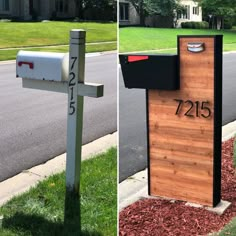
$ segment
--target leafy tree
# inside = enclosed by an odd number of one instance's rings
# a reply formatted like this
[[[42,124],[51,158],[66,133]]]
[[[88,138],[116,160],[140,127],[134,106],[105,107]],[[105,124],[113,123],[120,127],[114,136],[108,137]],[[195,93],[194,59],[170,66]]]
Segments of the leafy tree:
[[[75,0],[76,8],[76,15],[79,19],[83,19],[83,0]]]
[[[221,21],[228,20],[229,20],[233,21],[233,17],[235,17],[236,15],[236,1],[232,0],[203,0],[200,2],[200,6],[201,4],[203,10],[203,14],[207,17],[211,15],[212,17],[216,18],[216,23],[217,21],[218,28],[221,27]]]
[[[116,7],[116,4],[115,0],[75,0],[76,5],[76,9],[77,15],[79,19],[98,20],[114,20],[114,11]]]
[[[153,15],[170,16],[174,16],[174,11],[178,8],[179,4],[176,0],[146,0],[146,9],[149,15]]]
[[[175,12],[183,11],[183,5],[182,7],[179,3],[179,0],[130,0],[130,1],[138,13],[140,17],[140,23],[141,25],[145,25],[145,17],[149,15],[153,15],[168,16],[174,17]]]
[[[139,15],[140,19],[140,23],[141,25],[145,25],[145,18],[148,14],[148,12],[146,10],[146,0],[130,0],[131,3],[134,7]]]

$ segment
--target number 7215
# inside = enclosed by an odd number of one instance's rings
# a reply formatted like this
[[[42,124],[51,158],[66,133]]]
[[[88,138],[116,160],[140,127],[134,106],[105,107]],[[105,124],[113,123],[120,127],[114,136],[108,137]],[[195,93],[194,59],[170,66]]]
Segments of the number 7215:
[[[187,110],[184,114],[185,116],[192,117],[200,117],[207,118],[211,117],[211,115],[212,113],[210,108],[209,107],[210,102],[208,101],[196,101],[194,102],[190,100],[186,100],[186,101],[179,99],[174,99],[177,103],[178,101],[178,107],[177,107],[175,115],[180,115],[181,111],[183,107],[186,107],[186,111]]]

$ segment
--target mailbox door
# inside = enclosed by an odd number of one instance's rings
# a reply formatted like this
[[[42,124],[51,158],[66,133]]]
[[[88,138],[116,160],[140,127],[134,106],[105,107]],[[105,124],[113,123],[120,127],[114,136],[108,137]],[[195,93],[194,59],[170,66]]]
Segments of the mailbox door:
[[[67,80],[68,74],[68,63],[69,59],[67,54],[61,53],[36,52],[30,51],[21,51],[17,54],[16,67],[16,76],[19,77],[23,78],[41,80],[58,81],[62,81]]]
[[[125,86],[125,87],[130,88],[158,89],[161,90],[177,90],[179,87],[178,59],[177,55],[140,55],[134,54],[132,55],[120,55],[120,60]]]

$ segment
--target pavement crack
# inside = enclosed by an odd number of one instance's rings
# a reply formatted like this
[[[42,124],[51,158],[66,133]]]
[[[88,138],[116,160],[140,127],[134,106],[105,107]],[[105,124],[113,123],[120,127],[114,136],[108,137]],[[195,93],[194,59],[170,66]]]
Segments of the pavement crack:
[[[22,173],[31,174],[35,175],[39,177],[43,177],[42,176],[36,173],[32,172],[28,170],[23,170]]]

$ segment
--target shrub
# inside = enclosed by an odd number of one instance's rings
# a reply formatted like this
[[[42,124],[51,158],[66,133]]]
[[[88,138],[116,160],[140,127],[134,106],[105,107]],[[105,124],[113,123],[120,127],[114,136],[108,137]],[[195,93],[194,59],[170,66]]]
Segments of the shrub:
[[[53,11],[51,15],[50,20],[56,20],[57,18],[57,12],[55,11]]]
[[[236,16],[234,16],[233,21],[233,25],[236,26]]]
[[[181,25],[182,28],[192,28],[192,23],[190,22],[182,22]]]
[[[209,27],[209,23],[205,21],[200,22],[202,23],[203,29],[208,29]]]
[[[37,10],[33,9],[31,14],[32,18],[33,21],[37,21],[38,19],[38,14]]]
[[[233,24],[233,20],[230,18],[225,18],[224,21],[224,29],[232,29]]]
[[[198,29],[202,29],[203,28],[203,24],[202,26],[201,22],[193,22],[192,24],[193,28]]]
[[[182,22],[181,25],[182,28],[186,28],[199,29],[208,29],[209,27],[209,23],[205,21],[199,22],[187,21],[189,22]]]

